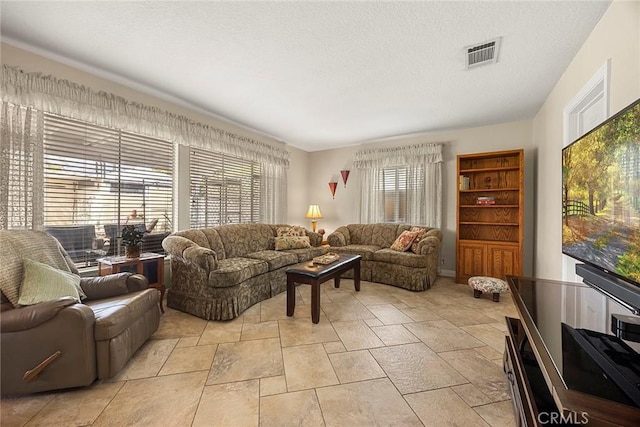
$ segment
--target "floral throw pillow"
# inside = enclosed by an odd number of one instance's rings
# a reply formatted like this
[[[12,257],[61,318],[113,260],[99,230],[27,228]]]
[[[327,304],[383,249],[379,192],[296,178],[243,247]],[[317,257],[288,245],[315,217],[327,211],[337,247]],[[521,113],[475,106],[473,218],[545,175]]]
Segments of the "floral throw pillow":
[[[415,239],[418,233],[409,231],[403,231],[394,242],[391,246],[390,249],[397,251],[403,252],[408,250]]]
[[[306,235],[306,230],[302,227],[298,226],[294,226],[292,227],[279,227],[277,230],[277,237],[295,236],[300,237],[305,237]]]
[[[415,253],[418,253],[418,245],[420,241],[424,238],[427,231],[426,228],[420,227],[412,227],[409,231],[418,233],[416,237],[411,246],[411,251]]]
[[[275,249],[279,250],[298,249],[311,247],[310,240],[308,236],[282,236],[275,238]]]

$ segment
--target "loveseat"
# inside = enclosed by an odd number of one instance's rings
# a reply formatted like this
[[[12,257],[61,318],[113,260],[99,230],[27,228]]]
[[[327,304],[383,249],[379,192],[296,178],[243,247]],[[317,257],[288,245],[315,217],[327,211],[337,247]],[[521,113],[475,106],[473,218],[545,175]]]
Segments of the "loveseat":
[[[160,315],[158,303],[159,295],[157,289],[148,289],[148,281],[144,276],[128,273],[115,274],[99,277],[80,277],[73,262],[56,239],[42,232],[26,230],[0,230],[0,263],[2,270],[0,277],[0,328],[1,394],[21,394],[89,385],[96,379],[108,378],[117,374],[138,349],[158,328]],[[60,289],[66,292],[63,296]]]
[[[286,268],[297,263],[307,261],[328,251],[328,247],[321,247],[322,235],[301,228],[287,225],[255,224],[224,225],[210,228],[189,229],[173,233],[163,241],[164,248],[171,257],[171,286],[167,294],[167,306],[205,319],[218,320],[229,320],[237,317],[249,307],[286,290]],[[301,234],[292,238],[304,243],[276,248],[276,243],[285,243],[290,239],[289,234]]]
[[[419,241],[405,251],[391,250],[392,245],[404,231],[409,232],[413,226],[405,224],[381,223],[377,224],[351,224],[339,227],[327,237],[331,252],[358,254],[362,255],[361,268],[361,279],[374,282],[383,283],[415,291],[427,290],[434,282],[437,276],[438,261],[442,242],[442,233],[438,229],[426,227],[415,227],[425,229]]]

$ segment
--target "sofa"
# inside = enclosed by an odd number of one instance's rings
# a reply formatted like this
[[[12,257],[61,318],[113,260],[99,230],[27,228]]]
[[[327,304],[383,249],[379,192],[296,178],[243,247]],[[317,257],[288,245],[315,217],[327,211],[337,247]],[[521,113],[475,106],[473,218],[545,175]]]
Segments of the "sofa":
[[[339,227],[327,237],[331,252],[357,254],[362,255],[361,268],[361,279],[395,286],[414,291],[422,291],[430,288],[437,276],[439,255],[441,250],[442,234],[439,229],[418,226],[425,230],[419,241],[413,244],[411,249],[404,251],[390,249],[393,244],[404,231],[410,231],[413,226],[405,224],[385,223],[376,224],[351,224]]]
[[[160,316],[158,290],[148,288],[148,281],[144,276],[128,273],[115,274],[98,277],[80,277],[74,263],[56,239],[42,232],[27,230],[0,230],[0,264],[3,270],[0,279],[0,334],[1,394],[22,394],[89,385],[97,378],[102,379],[116,375],[139,348],[158,329]],[[74,282],[63,284],[79,292],[61,296],[58,291],[60,278]],[[36,299],[25,302],[26,294]],[[38,275],[34,273],[33,265],[37,266]]]
[[[302,228],[283,224],[276,225],[251,223],[253,224],[233,224],[207,228],[191,229],[175,232],[164,239],[163,246],[171,258],[171,286],[167,294],[167,306],[205,319],[218,320],[229,320],[237,317],[249,307],[286,290],[286,269],[290,266],[326,253],[329,249],[322,245],[322,235]],[[288,245],[289,239],[295,243]]]

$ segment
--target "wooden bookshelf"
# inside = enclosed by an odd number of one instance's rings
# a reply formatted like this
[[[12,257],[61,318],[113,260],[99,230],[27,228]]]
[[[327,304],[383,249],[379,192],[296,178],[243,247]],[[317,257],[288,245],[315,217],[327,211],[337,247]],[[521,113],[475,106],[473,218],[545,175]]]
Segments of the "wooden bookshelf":
[[[457,156],[458,188],[457,194],[456,273],[456,282],[467,283],[468,278],[474,276],[490,276],[504,279],[506,275],[522,275],[523,219],[524,215],[523,204],[524,199],[523,186],[523,149],[515,150],[461,155]]]

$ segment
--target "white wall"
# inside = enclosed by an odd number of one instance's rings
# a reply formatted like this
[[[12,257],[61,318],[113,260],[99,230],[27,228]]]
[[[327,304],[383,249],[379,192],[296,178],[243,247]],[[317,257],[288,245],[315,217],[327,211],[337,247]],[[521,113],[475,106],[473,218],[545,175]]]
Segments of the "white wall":
[[[535,277],[562,280],[561,229],[561,152],[563,141],[563,109],[604,63],[607,59],[611,58],[609,95],[610,93],[610,114],[614,114],[624,107],[640,97],[640,1],[614,1],[576,55],[550,94],[533,121],[533,141],[537,154],[536,162],[535,257]]]
[[[525,234],[523,261],[524,275],[531,275],[532,271],[533,226],[533,208],[534,204],[533,177],[532,122],[527,120],[482,127],[454,130],[401,137],[375,142],[368,142],[366,146],[360,145],[310,153],[308,189],[314,200],[320,205],[325,219],[319,221],[318,226],[326,229],[328,233],[341,225],[359,222],[359,172],[353,168],[353,158],[356,151],[422,143],[444,143],[443,156],[443,198],[442,229],[444,236],[443,248],[441,255],[445,261],[442,269],[445,274],[452,274],[455,270],[456,204],[457,179],[456,156],[462,154],[523,148],[525,152]],[[331,180],[339,182],[334,200],[331,196],[328,184]],[[340,174],[341,169],[347,169],[351,172],[345,189]]]

